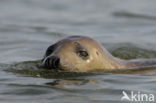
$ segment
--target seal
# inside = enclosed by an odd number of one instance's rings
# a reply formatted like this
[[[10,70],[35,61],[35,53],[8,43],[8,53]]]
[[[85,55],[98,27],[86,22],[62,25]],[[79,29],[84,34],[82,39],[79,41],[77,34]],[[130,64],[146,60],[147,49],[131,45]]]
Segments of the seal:
[[[42,66],[49,69],[62,69],[66,71],[75,72],[87,72],[97,70],[103,70],[122,69],[136,67],[141,66],[156,65],[156,60],[154,59],[136,60],[122,60],[118,58],[114,57],[104,48],[96,41],[89,37],[83,36],[69,36],[59,41],[52,45],[47,48],[46,52],[42,61]]]

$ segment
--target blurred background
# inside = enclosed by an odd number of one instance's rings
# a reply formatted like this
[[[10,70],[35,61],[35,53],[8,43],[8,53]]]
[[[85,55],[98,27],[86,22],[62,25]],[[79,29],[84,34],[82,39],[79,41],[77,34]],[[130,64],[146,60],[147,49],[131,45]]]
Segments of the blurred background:
[[[43,0],[0,0],[0,63],[9,63],[22,61],[29,60],[33,60],[40,59],[44,53],[46,48],[57,40],[70,35],[84,35],[89,36],[97,40],[102,44],[124,43],[128,43],[139,44],[139,47],[147,47],[151,49],[156,49],[155,45],[156,43],[156,1],[154,0],[92,0]]]
[[[156,95],[156,87],[155,89],[156,81],[156,71],[138,71],[138,75],[133,74],[112,74],[94,75],[83,77],[70,77],[71,75],[61,77],[59,74],[51,73],[51,76],[56,75],[56,77],[49,77],[50,79],[42,77],[38,77],[37,71],[30,71],[34,68],[38,68],[30,61],[34,60],[38,60],[42,58],[47,47],[58,40],[71,35],[82,35],[89,36],[96,40],[114,55],[123,59],[148,58],[156,58],[156,0],[0,0],[0,69],[3,69],[3,64],[13,64],[19,61],[19,65],[15,65],[14,69],[21,69],[21,71],[13,71],[10,73],[0,70],[0,103],[53,103],[51,102],[59,103],[63,102],[64,103],[121,103],[122,92],[123,90],[127,93],[133,91],[136,93],[145,93],[150,94],[152,93]],[[29,61],[26,63],[21,63],[24,61]],[[47,76],[46,71],[43,75]],[[125,101],[124,103],[130,103]],[[28,70],[23,70],[23,68]]]

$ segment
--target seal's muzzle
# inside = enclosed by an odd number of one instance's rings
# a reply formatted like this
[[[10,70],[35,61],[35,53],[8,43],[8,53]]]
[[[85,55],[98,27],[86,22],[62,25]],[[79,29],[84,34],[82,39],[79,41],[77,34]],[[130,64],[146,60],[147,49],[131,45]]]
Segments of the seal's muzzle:
[[[60,58],[56,56],[52,56],[45,58],[45,59],[42,65],[42,66],[47,68],[50,69],[55,69],[59,67],[60,62]]]

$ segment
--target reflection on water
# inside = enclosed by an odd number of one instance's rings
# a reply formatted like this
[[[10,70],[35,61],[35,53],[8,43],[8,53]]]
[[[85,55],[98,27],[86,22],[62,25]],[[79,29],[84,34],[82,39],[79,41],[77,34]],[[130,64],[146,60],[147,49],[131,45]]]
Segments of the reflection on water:
[[[66,36],[73,35],[82,35],[89,36],[95,39],[111,52],[114,56],[125,59],[146,58],[156,58],[156,49],[155,45],[156,31],[156,17],[155,12],[156,8],[154,0],[149,1],[145,0],[92,0],[51,0],[40,0],[36,1],[32,0],[1,0],[0,3],[0,67],[0,102],[5,103],[52,103],[50,102],[59,103],[81,103],[121,103],[122,91],[128,92],[132,91],[147,93],[152,93],[156,95],[156,87],[155,89],[156,81],[156,66],[133,69],[124,71],[109,71],[102,73],[74,73],[44,70],[40,68],[40,61],[47,47],[58,40]]]
[[[130,92],[132,90],[138,92],[136,91],[147,93],[152,93],[156,94],[153,90],[155,90],[155,84],[156,66],[151,66],[121,70],[117,70],[103,71],[79,73],[80,72],[69,72],[57,70],[46,70],[40,67],[41,61],[42,60],[39,60],[35,61],[29,61],[12,64],[1,64],[1,68],[3,68],[5,72],[4,75],[2,71],[2,76],[7,74],[8,73],[12,73],[10,74],[9,74],[9,79],[8,77],[4,79],[0,79],[3,85],[7,85],[7,89],[0,92],[3,95],[11,95],[11,97],[17,95],[19,101],[23,95],[26,101],[28,100],[25,98],[30,98],[30,94],[32,96],[36,96],[40,95],[44,96],[51,95],[49,96],[48,96],[48,100],[59,101],[59,100],[63,101],[67,99],[68,99],[68,102],[78,101],[87,102],[85,101],[96,102],[111,102],[115,101],[116,102],[120,102],[120,99],[122,95],[122,91]],[[129,46],[129,48],[124,48],[120,45],[118,49],[116,45],[116,49],[111,49],[109,50],[113,53],[114,51],[118,52],[116,53],[119,58],[124,58],[122,52],[130,54],[137,54],[132,56],[131,55],[127,55],[127,59],[131,59],[139,57],[138,56],[138,55],[143,58],[144,54],[151,53],[151,55],[155,55],[155,54],[154,50],[153,52],[146,50],[141,49],[136,47],[134,48]],[[144,52],[139,54],[138,51],[140,51]],[[15,89],[8,89],[9,88],[17,88]],[[12,77],[10,79],[10,76],[14,76]]]

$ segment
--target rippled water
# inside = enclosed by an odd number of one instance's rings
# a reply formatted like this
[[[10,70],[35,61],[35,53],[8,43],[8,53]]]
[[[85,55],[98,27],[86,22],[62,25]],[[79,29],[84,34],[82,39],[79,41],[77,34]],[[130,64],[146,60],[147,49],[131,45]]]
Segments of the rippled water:
[[[155,15],[156,7],[156,0],[80,0],[9,0],[1,0],[0,3],[0,73],[0,102],[3,103],[76,103],[121,103],[122,91],[130,93],[131,91],[156,95],[156,67],[150,67],[136,71],[109,73],[78,73],[58,72],[42,70],[38,69],[39,60],[43,57],[44,52],[49,45],[62,38],[71,35],[84,35],[92,37],[100,43],[106,48],[115,56],[125,59],[146,58],[156,58],[156,13]],[[144,101],[143,103],[148,103]]]

